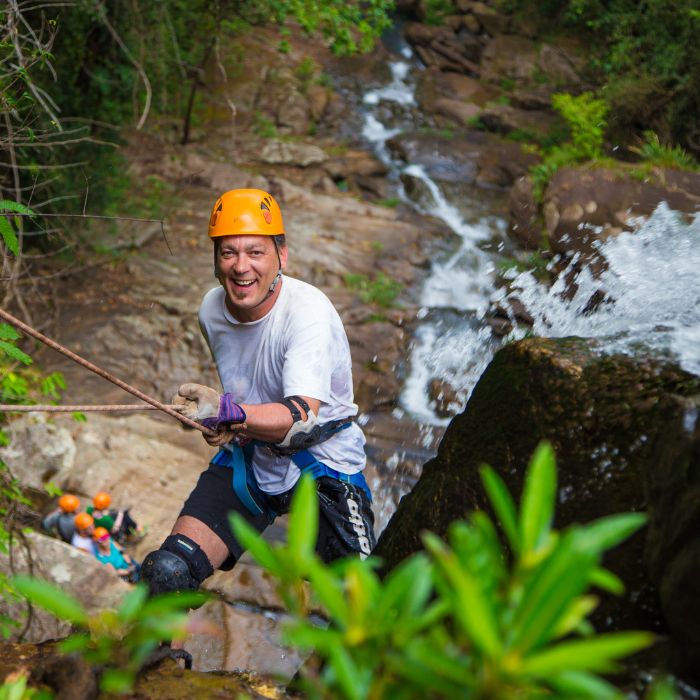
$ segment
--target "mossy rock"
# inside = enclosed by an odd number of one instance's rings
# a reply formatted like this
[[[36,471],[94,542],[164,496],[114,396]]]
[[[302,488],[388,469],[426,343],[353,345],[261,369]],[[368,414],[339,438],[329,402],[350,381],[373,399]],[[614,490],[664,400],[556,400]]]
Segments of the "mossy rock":
[[[417,485],[402,501],[375,549],[388,569],[421,547],[420,532],[427,529],[444,536],[451,521],[466,518],[473,509],[488,507],[478,474],[479,465],[487,462],[501,474],[513,494],[519,497],[527,461],[540,439],[550,440],[556,452],[559,472],[557,526],[589,521],[613,513],[648,510],[650,526],[610,553],[605,564],[622,577],[628,591],[622,599],[604,599],[596,622],[609,627],[663,628],[662,607],[674,637],[680,640],[700,634],[700,558],[690,554],[700,548],[700,421],[700,378],[686,373],[672,363],[654,358],[602,354],[594,341],[575,338],[553,340],[534,338],[507,345],[498,352],[481,378],[464,412],[451,421],[435,458],[428,462]],[[694,643],[688,652],[700,655],[700,644]],[[662,590],[662,606],[658,598],[657,590]],[[683,614],[692,610],[692,620]]]

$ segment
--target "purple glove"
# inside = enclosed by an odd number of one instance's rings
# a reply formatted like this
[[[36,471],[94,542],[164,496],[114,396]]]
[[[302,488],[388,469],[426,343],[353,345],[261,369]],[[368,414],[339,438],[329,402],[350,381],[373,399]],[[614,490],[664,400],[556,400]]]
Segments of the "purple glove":
[[[246,414],[242,407],[234,402],[231,394],[226,393],[220,396],[219,405],[219,411],[217,416],[205,418],[200,421],[203,426],[216,430],[220,429],[231,424],[238,424],[246,422]]]

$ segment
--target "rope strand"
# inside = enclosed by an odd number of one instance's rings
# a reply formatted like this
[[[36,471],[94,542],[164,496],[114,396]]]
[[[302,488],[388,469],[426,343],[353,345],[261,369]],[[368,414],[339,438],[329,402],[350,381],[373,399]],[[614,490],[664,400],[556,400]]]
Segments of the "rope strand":
[[[0,404],[0,412],[70,412],[129,411],[152,410],[159,410],[156,406],[145,404],[84,405],[41,405],[43,404],[32,405]],[[175,405],[171,404],[167,407],[174,408]]]
[[[27,325],[6,311],[0,308],[0,317],[20,330],[43,343],[89,370],[158,409],[175,418],[182,423],[203,433],[214,437],[217,433],[182,415],[167,405],[149,396],[103,369],[102,369]]]

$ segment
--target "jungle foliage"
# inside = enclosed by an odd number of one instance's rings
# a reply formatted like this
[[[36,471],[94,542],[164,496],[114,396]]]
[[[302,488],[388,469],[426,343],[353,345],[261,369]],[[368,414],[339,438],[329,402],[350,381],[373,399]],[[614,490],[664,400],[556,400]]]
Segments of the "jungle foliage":
[[[579,37],[585,37],[586,46],[591,48],[589,66],[596,81],[605,84],[604,96],[610,107],[610,126],[621,133],[653,129],[664,143],[679,143],[696,154],[700,153],[700,71],[700,44],[696,41],[700,27],[700,0],[648,0],[641,3],[636,0],[501,0],[502,6],[524,20],[536,20],[544,37],[555,32],[569,32]]]
[[[47,0],[41,3],[3,3],[0,12],[0,142],[4,154],[0,175],[0,198],[30,205],[37,213],[62,212],[102,211],[121,188],[114,185],[125,178],[123,161],[112,146],[119,144],[124,128],[158,129],[163,136],[187,142],[196,116],[200,91],[211,65],[224,74],[237,67],[223,58],[239,34],[262,24],[280,25],[281,31],[290,32],[287,23],[327,44],[335,53],[344,54],[367,50],[388,24],[393,0],[217,0],[117,0],[107,3],[96,0]],[[37,233],[56,234],[47,226],[36,225]]]
[[[644,631],[596,634],[588,618],[599,600],[593,589],[621,593],[622,581],[601,566],[602,555],[644,525],[644,515],[634,513],[611,516],[558,531],[552,528],[557,491],[555,458],[551,447],[544,442],[536,451],[528,469],[519,510],[494,469],[482,468],[483,483],[501,527],[501,534],[485,512],[474,512],[468,521],[451,525],[446,542],[429,532],[422,535],[426,551],[404,560],[382,580],[376,573],[377,560],[350,558],[327,566],[314,553],[318,513],[314,483],[305,478],[295,493],[286,544],[269,544],[239,516],[233,516],[234,533],[256,560],[278,580],[280,593],[293,618],[285,629],[287,642],[315,654],[320,663],[306,665],[303,685],[307,697],[355,700],[391,698],[500,698],[613,699],[623,695],[599,675],[617,670],[618,660],[652,643],[652,636]],[[308,614],[314,604],[325,609],[331,624],[321,627]]]

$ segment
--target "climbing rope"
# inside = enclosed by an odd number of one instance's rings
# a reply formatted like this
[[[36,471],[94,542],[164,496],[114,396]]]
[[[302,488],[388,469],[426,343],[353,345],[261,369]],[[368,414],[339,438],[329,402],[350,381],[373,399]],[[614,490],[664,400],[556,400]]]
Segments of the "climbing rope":
[[[149,396],[97,366],[32,328],[6,311],[0,308],[0,318],[6,321],[18,329],[36,339],[101,377],[130,393],[143,401],[175,418],[183,424],[200,431],[206,435],[215,436],[216,432],[201,425],[173,409],[171,405],[165,404]],[[124,405],[116,410],[126,410]],[[17,411],[19,407],[14,406],[11,410]],[[74,410],[86,410],[84,407]],[[35,407],[30,407],[34,410],[39,410]],[[107,407],[101,410],[109,410]]]
[[[158,410],[157,406],[138,404],[90,405],[44,405],[38,404],[28,405],[6,404],[0,404],[0,412],[104,412],[130,411],[151,410]],[[165,404],[172,409],[176,407],[172,404]]]

